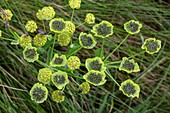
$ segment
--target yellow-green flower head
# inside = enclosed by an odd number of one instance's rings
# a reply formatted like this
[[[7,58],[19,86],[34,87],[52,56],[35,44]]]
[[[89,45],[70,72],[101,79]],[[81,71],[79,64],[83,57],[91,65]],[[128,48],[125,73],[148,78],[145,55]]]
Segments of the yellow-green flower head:
[[[51,77],[52,75],[52,71],[48,68],[43,68],[39,70],[38,76],[38,80],[41,82],[45,84],[50,83]]]
[[[105,79],[106,75],[104,72],[97,71],[95,70],[91,70],[83,76],[83,78],[87,81],[85,82],[89,82],[89,83],[94,85],[97,86],[103,85],[106,81]]]
[[[50,61],[50,66],[54,67],[58,67],[65,66],[67,62],[66,56],[64,55],[59,56],[58,54],[54,54],[54,56],[51,62]]]
[[[94,25],[92,30],[90,31],[92,32],[96,35],[95,36],[103,38],[106,38],[112,35],[113,34],[113,30],[114,26],[109,22],[104,20],[98,24]]]
[[[37,13],[36,12],[36,16],[39,20],[43,20],[42,15],[42,10],[39,9]]]
[[[63,32],[66,28],[66,22],[61,18],[55,18],[51,20],[49,24],[50,28],[50,30],[54,32],[59,33]]]
[[[2,35],[2,31],[0,29],[0,38]]]
[[[70,56],[67,61],[67,65],[69,69],[73,70],[81,68],[80,67],[80,63],[81,65],[80,59],[76,56]]]
[[[94,24],[95,22],[95,17],[92,13],[88,13],[87,15],[86,13],[85,22],[89,24]]]
[[[126,31],[127,32],[130,34],[135,34],[139,33],[141,28],[142,28],[142,24],[141,24],[137,21],[133,20],[129,20],[131,21],[125,23],[124,26],[124,28]]]
[[[10,21],[13,15],[11,11],[9,9],[5,9],[4,12],[1,12],[1,16],[4,21]]]
[[[69,83],[68,76],[66,72],[59,71],[52,74],[52,82],[58,89],[62,89],[64,87]]]
[[[28,21],[25,26],[26,30],[32,33],[36,31],[37,27],[37,24],[32,20],[30,21]]]
[[[37,52],[37,48],[36,47],[32,47],[32,45],[30,44],[24,48],[23,55],[25,60],[29,62],[33,62],[37,60],[38,60],[39,56],[39,54]]]
[[[90,34],[85,33],[81,32],[79,36],[79,42],[82,47],[88,49],[92,49],[97,43],[93,36]]]
[[[85,63],[85,67],[86,67],[88,71],[93,70],[101,71],[105,71],[106,69],[105,65],[104,67],[104,62],[102,61],[100,57],[95,57],[93,58],[87,58]]]
[[[34,37],[34,41],[33,39],[35,45],[39,47],[44,46],[46,44],[47,40],[47,36],[42,34],[38,34]]]
[[[139,85],[135,83],[130,79],[127,80],[121,83],[121,87],[120,85],[119,90],[121,90],[125,96],[126,95],[128,97],[132,97],[132,98],[136,97],[139,98],[140,89]]]
[[[54,18],[55,14],[55,11],[53,7],[50,6],[42,8],[41,13],[41,17],[42,15],[43,20],[52,20],[50,19]]]
[[[19,37],[19,42],[20,46],[24,48],[29,45],[32,41],[31,37],[30,36],[22,35],[23,36]]]
[[[88,82],[83,82],[80,86],[81,95],[82,94],[87,94],[90,90],[90,86]]]
[[[137,72],[139,72],[140,71],[138,63],[135,62],[134,59],[130,59],[130,61],[127,57],[123,57],[121,63],[119,67],[119,70],[122,70],[128,73]]]
[[[66,21],[66,29],[65,29],[69,34],[73,34],[74,33],[76,28],[74,24],[70,21]]]
[[[72,9],[79,9],[81,5],[81,0],[69,0],[69,4]]]
[[[71,38],[69,34],[67,33],[69,32],[62,32],[62,33],[58,35],[58,39],[57,40],[59,45],[62,46],[68,46],[71,40]]]
[[[30,92],[31,100],[35,101],[37,103],[42,103],[47,99],[48,95],[48,91],[46,87],[39,83],[38,83],[34,84],[35,85],[31,88]]]
[[[52,92],[52,100],[56,102],[56,103],[60,103],[64,101],[65,100],[65,96],[62,94],[64,93],[59,90],[56,90]]]
[[[150,38],[146,39],[141,48],[146,50],[147,53],[152,54],[157,53],[161,48],[161,41],[159,40],[154,39],[156,38]]]

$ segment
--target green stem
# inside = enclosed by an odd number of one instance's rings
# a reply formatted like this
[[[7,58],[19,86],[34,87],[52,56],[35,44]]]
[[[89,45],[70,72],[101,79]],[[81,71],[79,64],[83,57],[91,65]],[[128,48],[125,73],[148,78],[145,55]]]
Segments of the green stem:
[[[108,71],[105,71],[110,78],[120,87],[119,83],[116,81]]]
[[[45,24],[43,20],[42,20],[44,31],[45,33],[46,31]]]
[[[72,12],[71,21],[72,21],[75,11],[73,8]]]
[[[55,33],[54,38],[52,49],[50,57],[50,61],[51,61],[53,54],[55,43],[57,35],[57,33]]]
[[[82,47],[79,47],[79,48],[70,54],[67,55],[67,57],[71,56],[72,55],[78,51],[82,49]]]
[[[1,37],[0,38],[1,39],[13,42],[14,40],[15,42],[15,40],[7,38]]]
[[[117,50],[126,40],[129,36],[131,34],[128,34],[117,47],[108,55],[104,61],[104,62]]]
[[[100,53],[100,57],[102,60],[103,54],[104,46],[105,42],[104,38],[102,38],[102,49]]]
[[[130,59],[131,58],[142,54],[146,52],[144,51],[141,52],[136,54],[129,57],[127,58]]]
[[[84,22],[79,25],[75,27],[77,28],[85,24],[87,22]]]

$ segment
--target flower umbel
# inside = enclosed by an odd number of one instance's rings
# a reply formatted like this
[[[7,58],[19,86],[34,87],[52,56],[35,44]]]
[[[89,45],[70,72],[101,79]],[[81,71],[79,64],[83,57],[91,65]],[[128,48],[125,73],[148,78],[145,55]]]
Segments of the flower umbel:
[[[6,21],[10,21],[13,15],[11,11],[8,9],[3,10],[1,13],[0,13],[3,20]]]
[[[114,26],[109,22],[104,20],[105,21],[103,21],[98,24],[94,25],[92,30],[90,31],[92,32],[96,35],[95,36],[99,37],[104,38],[111,36],[113,34],[113,30]]]
[[[47,40],[47,36],[46,35],[38,34],[34,37],[34,41],[33,39],[35,45],[39,47],[44,46],[46,44]]]
[[[62,32],[62,33],[58,35],[58,39],[57,40],[59,45],[62,46],[68,46],[71,40],[71,38],[69,34],[67,33],[69,32]]]
[[[43,83],[46,84],[50,82],[52,74],[52,71],[48,68],[43,68],[39,70],[38,76],[38,80]]]
[[[126,31],[127,32],[130,34],[135,34],[139,33],[141,28],[142,28],[142,24],[141,24],[137,21],[133,20],[129,20],[131,21],[125,23],[124,26],[124,28]]]
[[[67,61],[66,56],[64,55],[59,56],[58,54],[54,54],[54,56],[51,62],[50,61],[50,66],[54,67],[65,66]]]
[[[88,71],[93,70],[101,71],[105,71],[106,69],[105,65],[104,67],[104,62],[102,61],[100,57],[96,57],[92,58],[87,58],[85,64],[86,67]]]
[[[74,24],[70,21],[66,21],[66,30],[69,34],[73,34],[74,33],[76,28]]]
[[[47,99],[48,95],[48,91],[46,87],[39,83],[38,83],[34,84],[35,85],[31,88],[30,92],[31,100],[35,101],[37,103],[42,103]]]
[[[126,95],[128,97],[132,97],[132,98],[136,97],[139,98],[140,89],[139,85],[135,83],[130,79],[127,80],[121,83],[121,87],[120,85],[119,90],[121,90],[125,96]]]
[[[52,31],[58,33],[60,33],[64,31],[66,27],[66,22],[61,18],[55,18],[51,20],[49,24],[51,32]]]
[[[79,9],[81,4],[81,0],[69,0],[69,4],[72,9]]]
[[[29,62],[33,62],[37,60],[38,60],[39,56],[39,54],[37,52],[37,48],[36,47],[32,47],[32,45],[30,44],[24,48],[23,55],[25,60]]]
[[[82,93],[80,94],[87,94],[90,90],[90,84],[87,82],[83,82],[80,86],[80,90],[78,90]]]
[[[122,70],[128,72],[126,73],[139,72],[140,71],[138,63],[135,62],[134,59],[129,60],[127,57],[123,57],[121,63],[119,67],[119,70]]]
[[[60,103],[64,101],[65,100],[65,96],[64,96],[63,92],[60,91],[60,90],[56,90],[52,92],[52,100],[56,102],[56,103]]]
[[[85,22],[89,24],[94,24],[95,22],[95,17],[92,13],[88,13],[87,15],[86,13]]]
[[[31,37],[30,36],[22,35],[23,36],[19,37],[19,42],[20,46],[24,48],[29,45],[32,41]]]
[[[82,47],[88,49],[92,49],[96,44],[97,43],[94,38],[91,34],[88,34],[81,32],[79,36],[79,42]]]
[[[102,85],[106,82],[105,78],[106,76],[104,72],[97,71],[93,70],[91,70],[82,77],[88,82],[96,86]]]
[[[36,31],[37,27],[37,24],[32,20],[30,21],[28,21],[25,26],[26,30],[32,33]]]
[[[67,65],[69,69],[73,70],[81,68],[80,67],[80,63],[81,65],[80,59],[76,56],[70,56],[67,61]]]
[[[150,38],[146,39],[141,48],[146,50],[147,53],[152,54],[157,53],[161,48],[161,41],[159,40],[154,39],[156,38]]]
[[[68,76],[66,72],[59,71],[52,74],[52,82],[58,89],[62,89],[64,87],[69,83]]]

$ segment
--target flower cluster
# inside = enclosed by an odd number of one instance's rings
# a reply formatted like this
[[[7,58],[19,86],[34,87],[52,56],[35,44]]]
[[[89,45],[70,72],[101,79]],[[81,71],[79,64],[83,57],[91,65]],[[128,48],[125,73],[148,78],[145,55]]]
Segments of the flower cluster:
[[[37,24],[32,20],[30,21],[28,21],[25,26],[26,30],[32,33],[36,31],[37,27]]]
[[[43,68],[39,70],[38,76],[38,80],[41,82],[45,84],[50,83],[51,77],[52,75],[52,71],[48,68]]]
[[[46,35],[38,34],[34,37],[34,39],[33,40],[35,45],[39,47],[44,46],[46,44],[47,40],[47,36]]]
[[[68,68],[72,70],[79,69],[80,67],[80,63],[81,65],[80,59],[76,56],[72,56],[68,58],[67,63]]]
[[[72,9],[79,9],[81,5],[81,0],[69,0],[69,4]]]
[[[9,9],[5,9],[4,11],[3,9],[1,13],[0,11],[1,18],[5,21],[10,21],[13,15],[11,11]]]
[[[95,16],[91,13],[87,13],[89,14],[86,14],[85,22],[87,22],[89,24],[94,24],[95,22]]]
[[[32,41],[31,37],[26,35],[21,35],[23,36],[19,37],[19,42],[20,46],[24,48],[29,45]]]
[[[36,12],[36,17],[40,20],[52,20],[50,19],[54,18],[55,14],[54,8],[50,6],[46,7],[44,7],[40,10],[38,10],[37,14]]]

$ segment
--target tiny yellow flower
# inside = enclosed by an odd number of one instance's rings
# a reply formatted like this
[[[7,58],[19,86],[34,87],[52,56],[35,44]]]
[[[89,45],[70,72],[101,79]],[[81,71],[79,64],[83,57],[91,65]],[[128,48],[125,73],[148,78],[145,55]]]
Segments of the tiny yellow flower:
[[[51,77],[52,75],[52,71],[48,68],[43,68],[39,70],[38,76],[38,80],[41,82],[45,84],[50,83]]]
[[[68,32],[69,34],[73,34],[74,33],[76,28],[74,24],[70,21],[66,21],[66,30],[65,28],[66,32]]]
[[[120,85],[119,90],[121,90],[125,96],[126,95],[128,97],[132,97],[132,98],[136,97],[139,98],[140,89],[139,85],[135,83],[130,79],[127,80],[121,83],[121,87]]]
[[[36,47],[32,47],[32,45],[30,44],[24,48],[23,55],[25,60],[29,62],[33,62],[37,60],[38,60],[39,56],[39,54],[37,52],[37,48]]]
[[[64,96],[63,92],[60,91],[60,90],[56,90],[52,92],[52,100],[56,102],[56,103],[60,103],[64,101],[65,100],[65,96]]]
[[[52,74],[52,82],[58,89],[62,89],[64,87],[69,83],[68,76],[66,72],[59,71]]]
[[[43,20],[42,15],[42,10],[39,9],[37,13],[36,12],[36,16],[39,20]]]
[[[50,19],[54,18],[55,14],[55,11],[53,7],[49,6],[47,7],[43,7],[42,10],[38,10],[38,13],[37,11],[36,15],[39,20],[52,20]]]
[[[95,16],[91,13],[87,13],[89,14],[86,14],[85,22],[89,24],[94,24],[95,22]]]
[[[54,67],[58,67],[65,66],[67,61],[66,56],[64,55],[59,56],[58,54],[54,54],[54,56],[51,62],[50,61],[50,66]]]
[[[109,22],[104,20],[98,24],[94,25],[92,30],[90,31],[94,33],[96,37],[106,38],[112,35],[113,34],[113,30],[114,26]]]
[[[5,9],[2,13],[1,16],[4,21],[7,21],[5,20],[10,21],[13,15],[11,11],[9,9]]]
[[[39,47],[44,46],[46,44],[47,40],[47,36],[46,35],[38,34],[34,37],[34,41],[33,39],[35,45]]]
[[[76,56],[70,56],[67,61],[67,65],[69,69],[73,70],[81,68],[80,67],[80,63],[81,65],[80,59]]]
[[[51,32],[52,31],[58,33],[60,33],[64,31],[66,27],[66,22],[61,18],[55,18],[51,20],[49,24]]]
[[[137,72],[139,72],[140,71],[138,63],[135,62],[134,59],[130,59],[130,61],[127,57],[123,57],[121,63],[119,67],[119,70],[122,70],[128,73]]]
[[[47,99],[48,95],[48,91],[46,87],[39,83],[35,83],[37,84],[34,84],[30,91],[31,100],[35,101],[37,103],[42,103]]]
[[[69,4],[72,9],[79,9],[81,5],[81,0],[69,0]]]
[[[161,41],[159,40],[154,39],[156,38],[150,38],[146,39],[141,48],[146,50],[147,53],[152,54],[157,53],[161,48]]]
[[[24,48],[29,45],[32,41],[31,37],[30,36],[22,35],[23,36],[19,37],[19,42],[20,46]]]
[[[87,58],[85,63],[85,67],[86,67],[88,71],[93,70],[101,71],[105,71],[106,70],[106,66],[105,68],[104,63],[100,57],[96,57],[92,58]]]
[[[135,34],[139,33],[141,28],[142,28],[142,24],[141,24],[137,21],[133,20],[129,20],[131,21],[125,23],[124,26],[124,28],[126,31],[127,32],[130,34]]]
[[[90,90],[90,86],[88,82],[83,82],[80,86],[80,90],[78,90],[82,93],[80,94],[87,94]]]
[[[32,33],[36,31],[37,27],[37,24],[32,20],[30,21],[28,21],[25,26],[26,30]]]
[[[59,45],[62,46],[68,46],[71,40],[71,38],[69,34],[67,33],[69,32],[62,32],[62,33],[58,35],[58,39],[57,40]]]
[[[96,85],[94,86],[99,86],[104,84],[106,82],[105,78],[106,76],[107,75],[103,72],[92,70],[91,70],[83,76],[84,79],[91,84]]]

